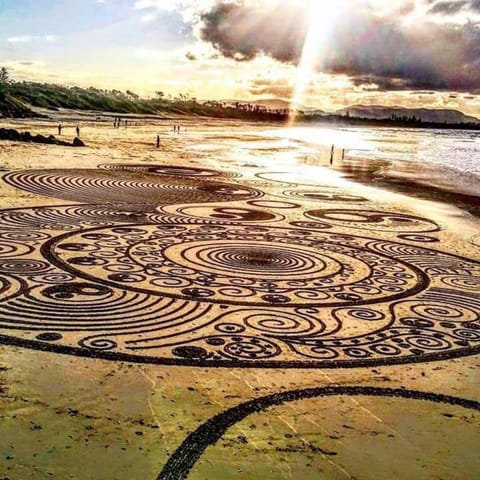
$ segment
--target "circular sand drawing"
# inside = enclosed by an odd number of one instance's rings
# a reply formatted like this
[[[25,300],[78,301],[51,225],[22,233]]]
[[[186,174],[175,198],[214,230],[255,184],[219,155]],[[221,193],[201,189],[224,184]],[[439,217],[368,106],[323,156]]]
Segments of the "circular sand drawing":
[[[296,189],[292,190],[287,190],[283,192],[283,196],[290,197],[311,201],[334,202],[345,203],[360,203],[369,201],[365,198],[360,196],[347,194],[340,192],[332,192],[324,189],[308,190],[299,190]]]
[[[439,226],[433,221],[420,217],[398,213],[367,210],[345,209],[320,209],[305,212],[305,216],[313,220],[319,220],[334,226],[372,231],[393,232],[397,232],[401,234],[431,232],[435,232],[439,231]]]
[[[126,171],[76,170],[34,170],[8,173],[3,178],[6,183],[17,188],[39,195],[86,203],[98,202],[103,204],[120,203],[125,206],[129,204],[158,205],[177,202],[190,202],[194,203],[236,201],[257,198],[263,195],[260,191],[244,186],[202,179],[142,174]]]
[[[310,215],[317,226],[317,218],[332,224],[327,231],[308,227],[280,228],[268,224],[267,213],[258,213],[264,221],[258,223],[250,208],[230,208],[228,204],[205,210],[203,205],[169,207],[176,214],[132,213],[101,205],[51,206],[0,211],[0,342],[61,353],[139,362],[227,367],[351,367],[429,361],[478,353],[480,349],[480,262],[413,244],[338,232],[336,224],[364,225],[367,220],[378,230],[404,234],[434,231],[437,227],[430,221],[407,215],[362,211]],[[60,185],[77,185],[82,193],[97,191],[90,185],[109,185],[105,178],[47,174],[45,178],[27,174],[28,185],[60,193]],[[226,223],[212,221],[212,215],[229,215]],[[121,188],[131,189],[130,180],[121,183]],[[246,189],[240,195],[262,195]],[[182,223],[170,220],[182,216]]]
[[[187,177],[203,177],[201,178],[210,177],[240,177],[241,175],[231,172],[218,171],[211,169],[179,166],[173,166],[150,164],[102,164],[97,167],[102,169],[120,171],[142,172],[162,175],[166,176]]]
[[[378,303],[411,295],[427,288],[429,281],[427,275],[412,262],[404,262],[395,255],[398,244],[329,233],[303,234],[297,230],[264,227],[159,224],[134,227],[101,228],[64,236],[44,245],[49,259],[63,270],[87,279],[156,295],[234,305],[287,305],[292,307],[361,305]]]
[[[172,214],[171,218],[173,222],[181,222],[183,219],[190,223],[194,219],[198,219],[205,223],[208,219],[216,223],[236,223],[240,222],[245,223],[268,223],[277,222],[285,220],[284,216],[276,213],[272,213],[263,209],[255,209],[236,206],[227,206],[223,204],[216,205],[208,204],[206,205],[169,205],[161,208],[161,211],[167,214]],[[175,220],[175,216],[180,217]]]

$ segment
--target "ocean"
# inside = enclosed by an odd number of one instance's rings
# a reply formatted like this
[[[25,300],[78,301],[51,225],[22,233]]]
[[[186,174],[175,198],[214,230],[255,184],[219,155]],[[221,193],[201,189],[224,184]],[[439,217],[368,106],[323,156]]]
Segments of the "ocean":
[[[386,128],[306,126],[285,127],[263,131],[262,135],[272,138],[281,138],[298,147],[303,146],[305,154],[305,160],[309,165],[328,166],[331,146],[335,145],[336,154],[333,168],[350,180],[367,185],[401,193],[413,197],[431,200],[458,207],[469,215],[480,218],[480,132],[461,130]],[[345,148],[345,160],[342,161],[342,152]],[[323,155],[315,154],[315,151],[323,151]],[[297,161],[302,161],[297,155]]]

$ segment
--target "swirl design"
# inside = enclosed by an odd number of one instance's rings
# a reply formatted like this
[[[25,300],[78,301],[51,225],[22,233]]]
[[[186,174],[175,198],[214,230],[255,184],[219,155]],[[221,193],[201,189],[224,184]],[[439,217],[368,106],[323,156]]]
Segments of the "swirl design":
[[[429,236],[416,234],[402,234],[398,235],[399,240],[404,240],[412,242],[423,243],[435,243],[439,241],[437,238]]]
[[[277,228],[268,223],[282,219],[273,205],[172,205],[147,211],[127,209],[120,203],[109,206],[95,205],[54,206],[0,211],[0,337],[3,343],[114,360],[208,366],[319,367],[326,368],[365,366],[435,360],[480,352],[480,305],[479,292],[480,263],[427,248],[410,239],[410,244],[340,233],[331,219],[291,222],[291,228]],[[375,225],[392,232],[434,229],[427,221],[409,218],[402,222],[381,217],[374,211]],[[191,189],[190,180],[181,188]]]
[[[254,228],[219,226],[214,228],[201,225],[186,225],[181,229],[164,224],[144,225],[142,229],[121,228],[92,230],[89,234],[65,235],[63,239],[49,247],[49,252],[59,267],[87,279],[99,278],[113,286],[152,294],[220,303],[251,305],[288,305],[295,307],[302,305],[342,306],[350,304],[375,303],[414,293],[423,289],[428,282],[421,271],[391,258],[358,247],[358,241],[333,234],[310,234],[307,238],[294,229]],[[95,250],[102,251],[101,262],[97,261]],[[95,257],[85,257],[84,249],[90,250]]]
[[[435,232],[439,231],[439,226],[432,221],[421,217],[391,212],[385,212],[366,210],[334,209],[320,209],[305,212],[305,216],[310,219],[323,221],[336,226],[373,231],[388,232],[411,233]]]
[[[270,223],[285,220],[285,216],[264,210],[232,206],[227,208],[224,203],[217,205],[199,205],[191,206],[187,205],[183,206],[173,205],[163,207],[161,211],[172,215],[171,220],[175,223],[175,215],[178,215],[188,223],[194,219],[198,219],[204,222],[209,220],[214,223],[233,223],[237,222],[246,223]]]
[[[224,177],[239,177],[240,175],[234,172],[222,172],[215,170],[203,168],[199,168],[178,166],[147,164],[101,164],[97,168],[116,171],[139,172],[151,173],[165,176],[184,177],[200,177],[204,178],[221,176]]]
[[[286,197],[296,198],[308,201],[334,202],[341,203],[360,203],[369,201],[366,198],[359,196],[335,192],[328,192],[324,187],[320,190],[304,190],[292,189],[284,191],[283,194]]]
[[[142,175],[128,171],[76,170],[34,170],[8,173],[4,177],[4,181],[14,187],[39,195],[86,203],[97,202],[101,204],[120,203],[127,209],[131,204],[152,205],[181,202],[210,202],[244,200],[258,197],[263,194],[259,191],[248,187],[213,181],[198,180],[194,178],[178,178],[174,176]]]

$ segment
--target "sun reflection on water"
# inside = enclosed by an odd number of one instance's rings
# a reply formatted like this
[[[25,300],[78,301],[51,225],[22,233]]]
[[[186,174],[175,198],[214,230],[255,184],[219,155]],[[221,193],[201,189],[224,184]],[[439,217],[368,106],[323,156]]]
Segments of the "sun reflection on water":
[[[338,148],[361,150],[371,150],[373,147],[370,141],[359,131],[355,131],[338,128],[323,128],[301,127],[290,127],[280,130],[264,132],[266,136],[272,136],[304,142],[314,145],[323,145],[327,147],[334,145]]]

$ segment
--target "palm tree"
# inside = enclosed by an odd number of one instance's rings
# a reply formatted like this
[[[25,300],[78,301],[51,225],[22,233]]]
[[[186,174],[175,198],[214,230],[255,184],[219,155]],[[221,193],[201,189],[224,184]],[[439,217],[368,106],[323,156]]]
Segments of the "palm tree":
[[[3,98],[6,88],[6,86],[9,84],[10,80],[9,74],[8,70],[4,67],[0,67],[0,94]]]
[[[0,70],[0,84],[5,84],[9,83],[10,77],[7,68],[3,67],[1,67]]]

